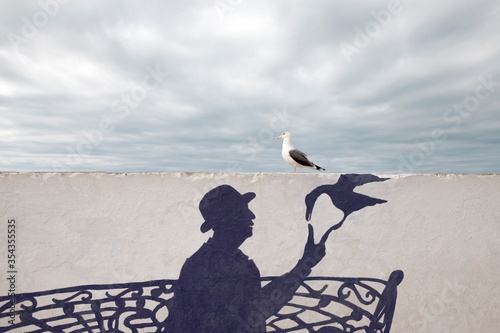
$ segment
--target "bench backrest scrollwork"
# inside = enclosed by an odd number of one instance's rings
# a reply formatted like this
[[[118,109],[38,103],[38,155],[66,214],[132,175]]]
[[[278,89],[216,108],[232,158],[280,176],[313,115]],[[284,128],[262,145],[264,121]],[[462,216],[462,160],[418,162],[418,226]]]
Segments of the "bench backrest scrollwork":
[[[145,282],[105,285],[92,285],[72,287],[41,292],[27,293],[0,297],[0,332],[22,332],[26,333],[57,332],[87,333],[92,332],[160,332],[167,316],[176,280],[158,280]],[[361,332],[388,333],[391,327],[397,295],[397,288],[403,277],[403,271],[394,271],[387,280],[364,278],[331,278],[311,277],[305,280],[293,299],[267,322],[269,331],[288,332],[304,329],[310,332]],[[264,284],[273,278],[263,278]]]

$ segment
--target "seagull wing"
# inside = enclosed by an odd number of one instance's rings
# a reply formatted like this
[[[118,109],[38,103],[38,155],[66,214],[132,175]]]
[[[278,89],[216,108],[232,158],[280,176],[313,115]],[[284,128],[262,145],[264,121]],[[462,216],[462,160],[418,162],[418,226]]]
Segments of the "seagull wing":
[[[314,164],[308,160],[307,155],[299,150],[297,149],[293,149],[289,151],[289,153],[290,157],[296,162],[301,165],[310,167],[314,167]]]

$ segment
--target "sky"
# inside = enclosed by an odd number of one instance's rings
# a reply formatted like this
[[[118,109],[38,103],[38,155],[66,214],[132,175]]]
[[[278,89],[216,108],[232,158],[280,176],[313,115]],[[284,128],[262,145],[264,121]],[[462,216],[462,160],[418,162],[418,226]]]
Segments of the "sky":
[[[295,147],[305,152],[313,162],[334,173],[500,173],[500,4],[497,0],[383,1],[290,0],[144,1],[51,0],[25,1],[0,0],[0,171],[207,172],[290,172],[294,169],[281,158],[282,141],[275,138],[285,130],[292,133]],[[300,172],[318,172],[302,168]]]

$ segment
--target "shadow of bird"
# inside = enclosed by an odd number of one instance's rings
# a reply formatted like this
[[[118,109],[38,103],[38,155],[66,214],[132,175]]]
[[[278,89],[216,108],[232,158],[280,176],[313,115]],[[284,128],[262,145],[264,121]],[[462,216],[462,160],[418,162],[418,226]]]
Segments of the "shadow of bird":
[[[324,243],[331,231],[335,230],[341,227],[345,220],[351,213],[359,210],[365,207],[387,202],[386,200],[375,198],[369,196],[354,192],[354,188],[372,182],[380,182],[388,180],[390,178],[381,178],[377,176],[369,174],[342,174],[336,184],[322,185],[313,190],[305,197],[306,209],[306,219],[308,222],[311,218],[314,206],[316,201],[320,195],[325,194],[329,196],[334,206],[341,210],[344,214],[342,220],[331,227],[324,235],[320,241]]]

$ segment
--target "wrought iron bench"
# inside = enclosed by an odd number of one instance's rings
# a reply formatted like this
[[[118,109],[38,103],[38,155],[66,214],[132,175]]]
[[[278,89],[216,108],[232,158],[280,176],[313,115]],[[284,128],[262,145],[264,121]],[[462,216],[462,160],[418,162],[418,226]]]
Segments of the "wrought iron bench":
[[[173,287],[176,280],[158,280],[146,282],[104,285],[87,285],[41,292],[27,293],[0,297],[0,332],[21,332],[26,333],[65,332],[81,333],[101,332],[160,332],[164,321],[168,315],[169,300],[173,297]],[[403,271],[393,271],[388,280],[368,278],[334,278],[312,277],[306,279],[291,301],[267,321],[267,332],[367,332],[388,333],[391,327],[397,295],[397,287],[403,278]],[[262,278],[263,285],[274,278]]]

